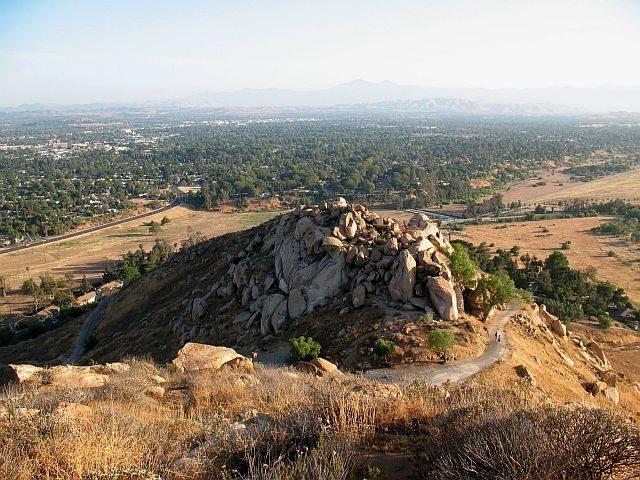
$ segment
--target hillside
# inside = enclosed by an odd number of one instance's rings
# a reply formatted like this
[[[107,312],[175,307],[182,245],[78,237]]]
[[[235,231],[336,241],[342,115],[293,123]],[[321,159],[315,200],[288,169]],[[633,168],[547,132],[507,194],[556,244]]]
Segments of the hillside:
[[[465,291],[454,284],[446,254],[452,248],[427,216],[416,216],[405,225],[379,216],[360,205],[349,205],[342,201],[287,214],[252,229],[219,237],[176,255],[166,264],[135,281],[116,297],[106,310],[96,332],[99,344],[87,357],[99,361],[112,361],[127,355],[149,355],[158,360],[167,360],[188,340],[233,347],[245,353],[279,351],[291,337],[299,335],[312,336],[323,345],[323,354],[336,358],[350,358],[354,366],[364,361],[359,351],[367,345],[382,319],[397,319],[399,330],[409,317],[415,318],[428,313],[464,332],[466,322],[476,319],[463,317]],[[397,336],[399,346],[415,342],[414,348],[400,353],[408,359],[426,354],[419,336],[435,326],[434,322],[411,335]],[[460,351],[461,355],[477,353],[482,341],[478,338],[469,341],[468,352]]]

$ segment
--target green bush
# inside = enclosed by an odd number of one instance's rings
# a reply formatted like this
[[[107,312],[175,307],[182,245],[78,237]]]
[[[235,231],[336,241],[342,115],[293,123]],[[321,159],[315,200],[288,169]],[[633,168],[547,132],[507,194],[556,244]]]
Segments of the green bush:
[[[447,355],[445,354],[449,349],[455,345],[455,341],[453,333],[451,331],[442,329],[438,329],[429,333],[428,344],[430,348],[438,353]]]
[[[321,350],[321,346],[318,342],[314,341],[312,337],[305,338],[303,335],[289,340],[292,356],[297,359],[307,361],[317,358],[319,355]]]
[[[380,359],[386,361],[388,357],[394,350],[394,345],[392,341],[382,338],[378,338],[375,343],[374,350],[375,355]]]
[[[607,315],[606,314],[602,314],[598,316],[598,321],[599,325],[603,328],[609,328],[612,326],[613,322],[611,318]]]

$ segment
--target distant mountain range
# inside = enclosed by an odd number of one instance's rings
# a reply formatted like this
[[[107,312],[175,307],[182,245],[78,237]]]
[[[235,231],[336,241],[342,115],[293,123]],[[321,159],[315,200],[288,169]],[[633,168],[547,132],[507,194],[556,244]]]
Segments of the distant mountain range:
[[[230,114],[242,109],[273,110],[308,109],[385,112],[496,114],[552,114],[630,112],[640,112],[640,87],[613,87],[579,88],[571,87],[520,89],[450,88],[442,88],[401,85],[386,81],[376,83],[357,80],[325,89],[300,91],[281,89],[245,89],[227,92],[208,92],[168,101],[128,103],[97,103],[81,105],[67,105],[33,104],[1,109],[0,112],[69,112],[130,111],[149,109],[219,108]]]
[[[326,89],[301,91],[278,89],[246,89],[229,92],[210,92],[191,96],[176,102],[184,106],[255,107],[278,107],[293,106],[326,107],[349,104],[364,104],[432,99],[456,99],[460,101],[478,102],[483,104],[526,105],[525,111],[532,107],[534,112],[573,112],[578,111],[607,112],[620,110],[627,111],[640,111],[640,87],[610,87],[582,88],[568,87],[521,89],[449,88],[441,88],[401,85],[386,81],[376,83],[360,80],[356,80]]]

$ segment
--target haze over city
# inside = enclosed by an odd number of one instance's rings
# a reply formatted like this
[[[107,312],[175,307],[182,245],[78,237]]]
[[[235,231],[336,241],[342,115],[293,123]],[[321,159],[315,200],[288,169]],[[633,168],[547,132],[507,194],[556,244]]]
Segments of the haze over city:
[[[374,82],[387,81],[402,85],[459,89],[463,88],[630,87],[640,87],[640,65],[633,57],[640,47],[640,4],[629,0],[577,0],[517,2],[502,0],[474,1],[361,1],[293,2],[151,1],[98,3],[67,0],[57,2],[4,0],[0,4],[0,107],[30,103],[72,103],[174,100],[206,92],[277,88],[301,91],[323,89],[358,79]]]

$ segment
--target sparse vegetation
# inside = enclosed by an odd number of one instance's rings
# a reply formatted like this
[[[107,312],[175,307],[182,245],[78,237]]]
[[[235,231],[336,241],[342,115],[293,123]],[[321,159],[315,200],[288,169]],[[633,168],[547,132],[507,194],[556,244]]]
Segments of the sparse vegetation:
[[[394,350],[394,343],[387,339],[382,338],[378,338],[375,343],[374,348],[374,352],[376,357],[386,362],[391,354]]]
[[[289,340],[291,351],[291,355],[298,360],[308,361],[318,357],[320,355],[321,345],[310,337],[305,338],[303,335]]]
[[[453,334],[451,331],[443,329],[437,329],[430,332],[428,338],[428,343],[429,347],[437,353],[443,356],[446,361],[446,355],[449,349],[455,345],[455,339]]]

